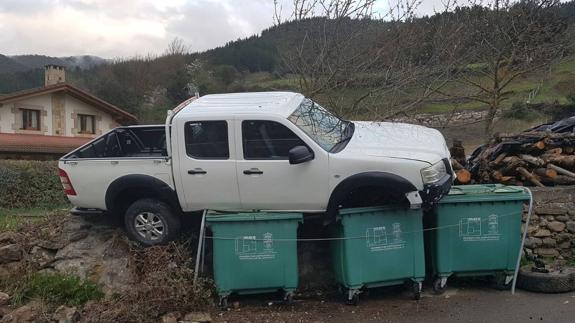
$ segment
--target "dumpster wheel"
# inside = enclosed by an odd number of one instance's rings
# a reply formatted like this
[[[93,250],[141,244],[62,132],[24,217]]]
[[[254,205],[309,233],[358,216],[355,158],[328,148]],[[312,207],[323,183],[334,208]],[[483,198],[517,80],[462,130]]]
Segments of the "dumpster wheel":
[[[494,285],[495,289],[500,290],[510,290],[511,288],[511,284],[513,277],[512,275],[498,274],[500,275],[496,275]]]
[[[286,292],[284,296],[284,302],[287,304],[293,304],[294,302],[294,298],[293,300],[294,295],[293,292]]]
[[[359,305],[361,291],[356,289],[350,289],[347,294],[348,294],[346,298],[346,304],[355,306]]]
[[[433,282],[433,290],[436,295],[440,295],[444,293],[446,289],[447,284],[446,286],[447,277],[436,277]]]
[[[228,307],[228,296],[221,296],[219,299],[219,307],[223,309],[227,309]]]
[[[414,300],[419,300],[421,299],[422,283],[420,282],[414,281],[412,285],[413,295]]]
[[[359,294],[354,294],[351,299],[348,299],[347,302],[348,305],[358,306],[359,304],[360,297]]]

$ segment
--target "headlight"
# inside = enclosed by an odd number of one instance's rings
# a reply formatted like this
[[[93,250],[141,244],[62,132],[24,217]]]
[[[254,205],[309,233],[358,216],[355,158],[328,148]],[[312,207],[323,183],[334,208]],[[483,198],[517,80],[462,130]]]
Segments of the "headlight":
[[[436,163],[428,167],[421,169],[421,173],[422,179],[424,184],[433,183],[438,181],[447,173],[445,164],[442,159]]]

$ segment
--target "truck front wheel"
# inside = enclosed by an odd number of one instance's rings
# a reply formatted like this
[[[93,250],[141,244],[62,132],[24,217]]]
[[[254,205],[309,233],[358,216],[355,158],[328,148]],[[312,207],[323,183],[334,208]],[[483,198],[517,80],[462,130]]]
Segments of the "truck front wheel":
[[[129,206],[125,214],[125,226],[127,233],[130,238],[148,246],[162,244],[169,242],[177,238],[180,233],[181,221],[180,217],[173,212],[169,205],[156,199],[145,198],[136,201]]]

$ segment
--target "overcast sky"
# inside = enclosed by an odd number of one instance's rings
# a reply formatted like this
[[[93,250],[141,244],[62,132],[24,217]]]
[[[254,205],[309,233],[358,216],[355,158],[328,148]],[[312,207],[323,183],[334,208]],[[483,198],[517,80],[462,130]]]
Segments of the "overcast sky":
[[[127,57],[136,55],[161,54],[173,38],[181,38],[192,51],[200,51],[222,45],[231,40],[256,34],[273,24],[273,0],[0,0],[0,55],[39,54],[52,56],[95,55],[106,58]],[[432,13],[434,7],[441,4],[441,0],[424,0],[418,11],[422,14]],[[380,10],[384,10],[389,0],[381,0],[377,5]],[[289,0],[284,0],[286,8]]]

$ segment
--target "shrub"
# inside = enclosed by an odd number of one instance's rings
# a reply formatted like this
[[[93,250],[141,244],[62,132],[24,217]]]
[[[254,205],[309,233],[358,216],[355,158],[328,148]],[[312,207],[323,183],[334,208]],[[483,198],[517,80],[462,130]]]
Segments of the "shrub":
[[[528,104],[520,102],[514,102],[509,109],[503,110],[502,115],[504,118],[511,119],[527,120],[528,121],[534,120],[542,116],[544,106],[540,104]]]
[[[57,205],[63,205],[67,203],[58,175],[57,161],[35,161],[13,160],[0,160],[0,208],[16,208],[45,207]]]
[[[552,120],[559,120],[564,118],[569,117],[575,114],[575,95],[571,95],[566,98],[571,102],[564,104],[555,103],[550,105],[546,108],[546,113],[551,116]]]
[[[157,322],[157,318],[169,312],[177,312],[186,313],[199,310],[205,310],[207,306],[212,305],[213,287],[211,281],[205,278],[201,278],[194,284],[193,279],[194,273],[192,269],[194,264],[192,257],[192,249],[189,241],[184,243],[178,242],[172,242],[167,245],[144,248],[134,245],[132,250],[137,282],[134,287],[119,294],[109,297],[102,301],[88,305],[85,309],[85,317],[90,317],[90,321],[103,322]]]

